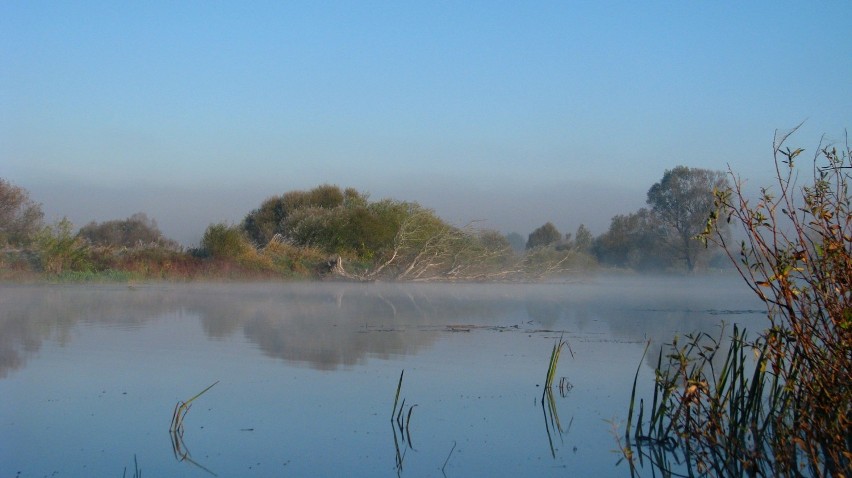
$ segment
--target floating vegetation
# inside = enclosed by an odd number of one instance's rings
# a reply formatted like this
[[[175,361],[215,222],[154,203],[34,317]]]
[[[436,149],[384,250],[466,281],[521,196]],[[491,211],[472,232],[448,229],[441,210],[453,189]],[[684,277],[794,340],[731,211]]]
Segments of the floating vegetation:
[[[183,440],[184,430],[183,421],[191,406],[192,402],[208,391],[220,381],[217,381],[212,384],[191,398],[185,401],[179,401],[175,406],[171,423],[169,430],[173,452],[177,461],[186,461],[214,476],[218,475],[192,459],[190,453]]]
[[[404,397],[401,403],[399,402],[404,372],[402,369],[397,386],[391,418],[391,423],[393,432],[396,457],[396,469],[399,474],[402,471],[405,455],[408,449],[413,449],[409,426],[412,413],[417,404],[411,405],[408,408],[406,413],[405,406],[406,399]],[[400,441],[403,445],[403,451],[400,450]]]

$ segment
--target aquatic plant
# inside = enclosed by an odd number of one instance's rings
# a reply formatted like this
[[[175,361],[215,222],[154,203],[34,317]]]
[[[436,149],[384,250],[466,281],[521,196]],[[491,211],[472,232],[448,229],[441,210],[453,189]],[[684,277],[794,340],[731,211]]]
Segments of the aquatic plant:
[[[446,476],[445,469],[457,445],[457,441],[454,441],[453,444],[452,448],[451,448],[445,461],[442,466],[441,470],[443,475]]]
[[[552,349],[548,366],[544,388],[545,392],[553,387],[553,382],[556,375],[556,372],[562,348],[567,347],[573,359],[574,354],[570,347],[570,345],[567,341],[563,339],[564,335],[563,333],[558,340],[554,344]],[[564,390],[568,384],[566,382],[562,382],[561,388]],[[544,392],[542,398],[544,400]]]
[[[185,444],[183,438],[184,432],[183,421],[191,406],[192,402],[208,391],[214,386],[220,382],[218,380],[200,392],[191,398],[185,401],[179,401],[175,406],[169,431],[170,435],[173,452],[177,461],[181,462],[185,461],[214,476],[218,476],[216,474],[191,458],[191,454]]]
[[[182,436],[184,432],[183,425],[183,421],[191,406],[191,403],[209,390],[214,386],[220,382],[218,380],[191,398],[185,401],[178,401],[175,406],[171,423],[169,430],[172,433]]]
[[[541,402],[544,418],[546,431],[549,445],[552,457],[556,459],[556,448],[552,437],[555,431],[561,443],[563,435],[569,431],[573,422],[573,417],[572,417],[567,429],[563,429],[559,417],[554,396],[551,388],[546,390]]]
[[[715,338],[706,333],[685,335],[685,344],[676,338],[670,345],[670,353],[664,355],[661,349],[657,362],[653,397],[646,424],[644,400],[640,400],[637,418],[633,421],[636,391],[636,381],[631,394],[626,440],[640,458],[645,457],[656,463],[665,458],[653,455],[679,448],[683,453],[683,466],[689,473],[714,476],[771,476],[775,474],[773,461],[766,458],[771,455],[772,439],[777,429],[776,419],[784,414],[791,397],[783,382],[767,368],[767,342],[763,340],[749,341],[745,332],[734,326],[729,345],[723,347],[722,336]]]
[[[136,455],[134,453],[134,471],[132,477],[135,478],[142,478],[142,476],[141,469],[139,468]],[[126,478],[127,474],[127,469],[125,466],[122,477]]]
[[[715,475],[848,477],[852,468],[852,335],[852,203],[849,192],[852,167],[852,150],[820,145],[812,163],[813,185],[798,188],[796,162],[804,150],[782,147],[792,132],[775,136],[776,190],[763,189],[756,205],[743,193],[742,182],[735,179],[733,188],[716,192],[716,210],[710,217],[702,239],[721,245],[750,289],[766,304],[769,327],[752,342],[735,327],[721,368],[716,369],[713,359],[720,351],[720,341],[705,335],[688,336],[686,344],[672,343],[673,353],[658,359],[654,397],[647,431],[643,431],[643,402],[639,405],[634,450],[649,444],[654,453],[638,455],[656,459],[654,466],[664,471],[671,462],[665,460],[679,451],[690,474]],[[716,226],[719,221],[739,223],[746,238],[735,248]],[[629,407],[635,405],[635,389]]]
[[[553,384],[556,374],[558,363],[563,347],[567,348],[573,357],[573,352],[562,334],[552,347],[544,388],[541,400],[541,404],[543,412],[548,440],[552,456],[555,458],[555,449],[551,430],[556,431],[561,441],[564,431],[560,423],[553,392]],[[565,396],[572,386],[565,377],[561,377],[559,384],[560,395]]]
[[[405,454],[408,448],[413,448],[409,427],[413,410],[418,405],[416,404],[409,406],[407,413],[404,414],[405,408],[405,398],[403,398],[401,404],[399,401],[404,373],[402,369],[396,390],[392,412],[391,419],[396,456],[396,468],[398,472],[402,471]],[[400,441],[406,446],[402,452],[399,445]]]

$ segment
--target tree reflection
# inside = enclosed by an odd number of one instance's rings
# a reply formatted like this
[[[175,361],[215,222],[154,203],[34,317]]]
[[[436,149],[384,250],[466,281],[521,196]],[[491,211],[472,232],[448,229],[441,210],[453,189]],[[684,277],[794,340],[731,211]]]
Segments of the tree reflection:
[[[34,286],[11,286],[0,289],[0,378],[24,366],[28,357],[39,350],[46,339],[63,344],[72,339],[70,331],[80,324],[137,326],[176,315],[196,317],[206,337],[217,340],[241,335],[270,357],[325,370],[354,365],[370,358],[413,354],[431,345],[441,334],[458,329],[538,332],[541,328],[567,330],[574,334],[603,334],[607,340],[644,341],[651,337],[670,337],[673,330],[712,330],[718,323],[719,315],[730,314],[733,320],[757,312],[730,299],[730,288],[708,287],[705,279],[652,280],[647,278],[619,279],[608,278],[579,283],[518,285],[496,284],[354,284],[343,283],[197,284],[112,285]]]

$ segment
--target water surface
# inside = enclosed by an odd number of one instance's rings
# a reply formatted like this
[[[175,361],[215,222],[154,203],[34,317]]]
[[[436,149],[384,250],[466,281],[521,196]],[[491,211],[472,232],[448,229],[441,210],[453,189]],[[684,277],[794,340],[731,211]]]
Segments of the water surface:
[[[618,453],[613,430],[623,426],[633,378],[647,340],[652,341],[652,355],[675,334],[700,330],[718,335],[720,321],[761,329],[765,318],[760,303],[734,278],[589,278],[557,284],[518,285],[498,284],[173,284],[77,286],[3,286],[0,290],[0,477],[121,476],[126,467],[131,476],[135,455],[144,476],[590,476],[630,476]],[[552,408],[542,405],[543,383],[552,345],[561,335],[571,344],[560,360],[557,377],[564,377],[570,389],[554,390]],[[218,384],[192,404],[177,454],[168,428],[174,406],[218,380]],[[402,431],[391,418],[400,371],[405,370],[400,396],[410,420]],[[651,391],[651,358],[641,365],[641,379]]]

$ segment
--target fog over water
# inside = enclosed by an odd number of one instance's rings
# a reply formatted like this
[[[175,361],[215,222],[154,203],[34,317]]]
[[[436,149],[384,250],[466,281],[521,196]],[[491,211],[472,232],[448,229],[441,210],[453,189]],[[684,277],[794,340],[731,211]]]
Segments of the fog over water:
[[[700,331],[719,337],[721,321],[759,330],[767,321],[761,304],[733,277],[611,277],[600,275],[542,284],[259,283],[255,284],[5,285],[0,293],[0,476],[117,476],[137,458],[146,476],[281,476],[335,476],[344,468],[351,476],[435,475],[446,463],[446,476],[627,476],[628,469],[616,467],[612,429],[624,419],[634,373],[640,366],[640,394],[650,391],[657,352],[677,334]],[[551,347],[561,337],[571,346],[561,357],[556,376],[567,383],[546,409],[541,388]],[[169,438],[168,420],[177,401],[185,400],[216,381],[216,385],[196,401],[187,416],[185,435]],[[410,429],[387,425],[396,387],[404,369],[400,399],[410,417]],[[648,340],[652,345],[644,364],[639,361]]]
[[[515,327],[533,331],[546,330],[605,333],[624,341],[666,340],[672,331],[711,331],[717,328],[716,318],[731,323],[744,317],[760,326],[764,308],[735,277],[588,277],[564,283],[544,284],[387,284],[311,283],[281,284],[172,284],[129,286],[5,286],[0,294],[2,343],[0,370],[4,374],[25,364],[25,357],[38,349],[42,341],[53,337],[65,341],[67,331],[79,323],[128,325],[135,326],[163,315],[186,314],[198,317],[204,332],[211,340],[239,333],[270,356],[330,369],[343,365],[352,365],[371,355],[414,352],[432,340],[430,334],[398,335],[360,334],[374,330],[436,332],[457,325]]]

